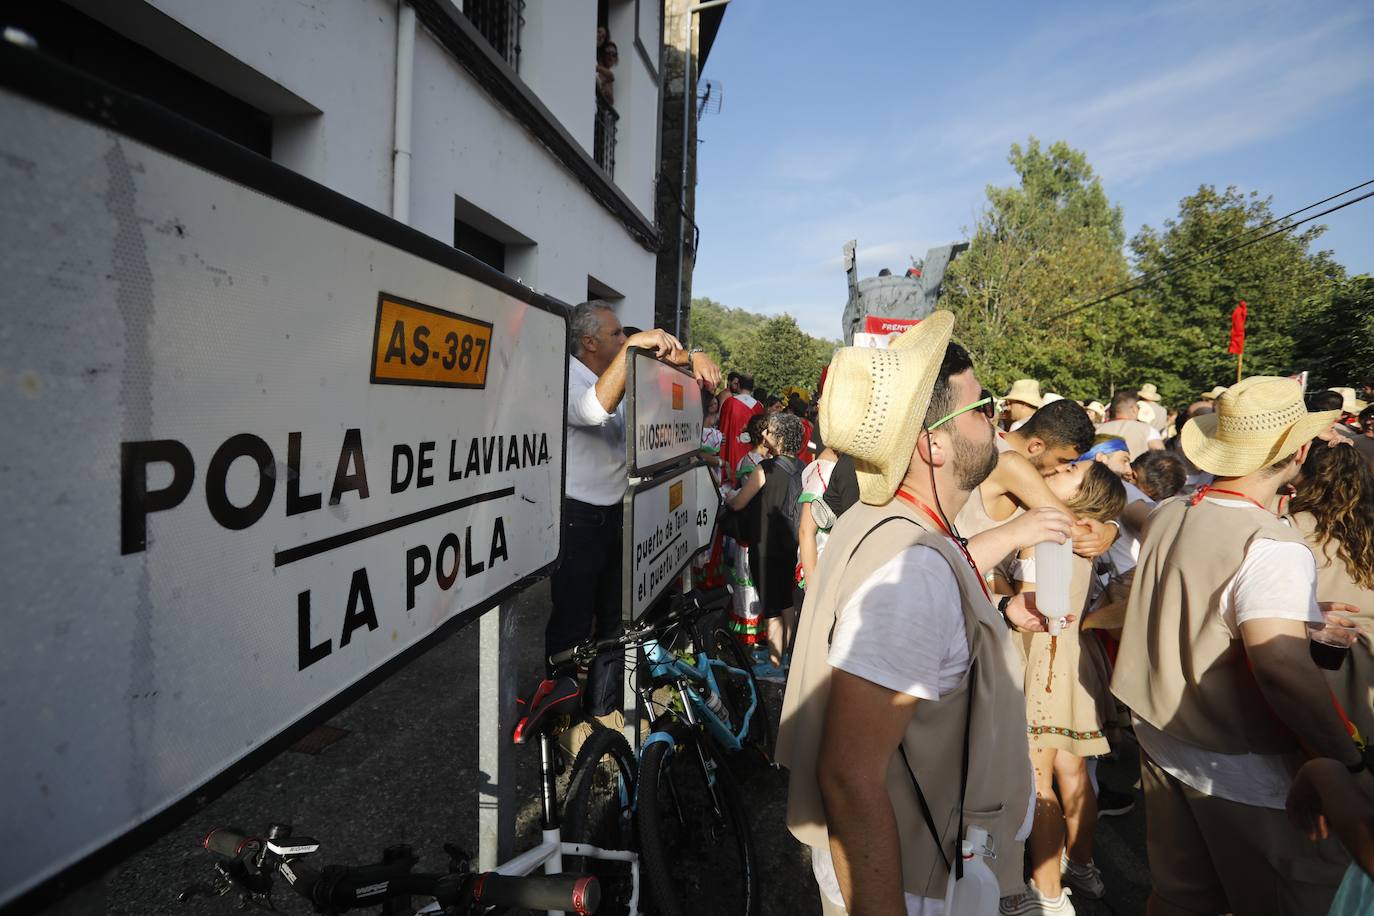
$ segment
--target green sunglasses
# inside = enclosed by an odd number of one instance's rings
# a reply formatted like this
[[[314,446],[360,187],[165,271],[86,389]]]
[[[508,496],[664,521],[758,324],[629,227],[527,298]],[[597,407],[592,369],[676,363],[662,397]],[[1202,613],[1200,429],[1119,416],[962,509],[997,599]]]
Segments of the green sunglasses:
[[[985,389],[980,392],[980,399],[942,418],[929,426],[927,430],[933,430],[967,412],[977,410],[990,420],[994,418],[995,414],[994,397]]]

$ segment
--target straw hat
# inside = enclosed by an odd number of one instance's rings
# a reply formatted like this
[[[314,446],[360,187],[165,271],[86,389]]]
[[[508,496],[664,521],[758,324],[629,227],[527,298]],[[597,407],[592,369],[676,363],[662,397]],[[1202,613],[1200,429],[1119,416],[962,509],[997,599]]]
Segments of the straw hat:
[[[1157,391],[1157,386],[1153,383],[1146,383],[1139,388],[1138,393],[1138,398],[1152,402],[1159,402],[1161,399]]]
[[[1201,394],[1201,400],[1214,401],[1222,395],[1227,389],[1223,386],[1216,386],[1209,392]]]
[[[1106,407],[1100,401],[1094,400],[1089,403],[1085,409],[1091,414],[1095,414],[1099,419],[1099,423],[1106,416]]]
[[[852,457],[862,501],[876,506],[889,502],[907,471],[952,332],[954,318],[949,311],[936,311],[897,337],[889,349],[842,347],[835,353],[819,407],[819,419],[827,445]]]
[[[1053,392],[1048,392],[1043,395],[1041,407],[1042,406],[1064,399],[1061,395]]]
[[[1041,395],[1039,381],[1032,379],[1019,379],[1014,382],[1004,399],[1008,401],[1018,401],[1037,408],[1043,406],[1044,401]]]
[[[1245,476],[1291,455],[1338,419],[1339,411],[1308,413],[1304,407],[1301,384],[1289,378],[1257,376],[1247,378],[1226,390],[1216,399],[1216,412],[1195,417],[1183,427],[1179,437],[1185,455],[1199,468],[1221,477]]]
[[[1334,387],[1327,390],[1337,393],[1341,395],[1343,402],[1341,410],[1343,413],[1357,415],[1367,407],[1368,403],[1357,398],[1354,389],[1349,387]]]

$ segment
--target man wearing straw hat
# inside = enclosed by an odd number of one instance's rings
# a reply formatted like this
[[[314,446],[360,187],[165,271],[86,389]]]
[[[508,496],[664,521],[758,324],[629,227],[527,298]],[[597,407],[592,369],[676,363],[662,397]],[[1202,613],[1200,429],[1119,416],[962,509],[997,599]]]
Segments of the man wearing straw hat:
[[[1139,388],[1137,392],[1140,409],[1139,419],[1148,424],[1163,434],[1167,427],[1167,412],[1160,404],[1160,398],[1155,383],[1146,383]],[[1148,410],[1149,416],[1145,415]]]
[[[1295,478],[1314,438],[1329,430],[1336,412],[1307,413],[1298,381],[1275,377],[1250,377],[1221,393],[1215,413],[1196,416],[1179,434],[1185,456],[1216,479],[1190,500],[1170,499],[1157,508],[1140,554],[1112,684],[1113,693],[1133,711],[1141,750],[1153,892],[1150,913],[1325,914],[1342,876],[1344,857],[1333,839],[1312,845],[1288,823],[1283,807],[1299,749],[1345,763],[1370,792],[1374,784],[1331,701],[1325,681],[1309,656],[1308,626],[1324,623],[1315,595],[1315,562],[1302,537],[1267,509],[1279,489]]]
[[[829,444],[852,458],[862,500],[838,519],[820,561],[817,587],[807,592],[784,703],[776,758],[791,770],[787,820],[792,834],[811,847],[824,913],[904,913],[939,904],[952,866],[962,870],[958,844],[972,825],[987,830],[995,857],[988,860],[1004,895],[1027,895],[1022,873],[1022,839],[1030,831],[1032,795],[1022,691],[1011,675],[1006,623],[987,595],[973,555],[951,531],[950,520],[997,462],[987,393],[981,389],[965,350],[949,341],[954,318],[939,310],[899,337],[890,349],[842,348],[833,359],[819,414]],[[1051,535],[1042,513],[1015,523],[1024,541],[1067,537],[1067,517]],[[1019,601],[1005,613],[1032,630],[1045,624]],[[1063,896],[1048,912],[1072,912]]]
[[[1011,423],[1007,431],[1016,431],[1045,403],[1038,381],[1033,379],[1019,379],[1014,382],[1004,398]]]

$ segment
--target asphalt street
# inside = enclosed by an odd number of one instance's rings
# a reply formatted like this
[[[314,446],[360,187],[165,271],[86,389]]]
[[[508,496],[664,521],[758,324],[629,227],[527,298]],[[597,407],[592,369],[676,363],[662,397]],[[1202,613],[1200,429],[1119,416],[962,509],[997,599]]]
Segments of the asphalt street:
[[[45,911],[43,916],[176,914],[208,916],[236,911],[233,897],[176,900],[183,888],[212,878],[209,856],[198,843],[209,828],[231,824],[259,830],[271,821],[287,822],[321,842],[320,862],[359,864],[378,860],[384,846],[409,843],[420,857],[419,871],[444,871],[448,861],[441,847],[446,841],[476,853],[477,791],[485,779],[477,764],[477,627],[469,626],[448,637],[333,718],[328,725],[344,734],[315,755],[289,749],[96,881]],[[753,828],[762,869],[764,915],[805,916],[820,913],[808,854],[785,829],[786,772],[752,767],[743,791],[752,806]],[[1149,878],[1144,853],[1144,820],[1141,807],[1127,816],[1101,820],[1096,855],[1109,891],[1106,902],[1076,901],[1080,913],[1144,914]],[[520,684],[525,692],[541,677],[540,651],[548,601],[548,583],[540,583],[512,601],[520,643]],[[537,832],[537,763],[533,749],[520,748],[515,790],[521,802],[519,849],[534,842]],[[1100,777],[1115,788],[1128,790],[1136,780],[1134,748],[1130,745],[1101,767]],[[275,899],[282,912],[306,914],[311,908],[281,887]],[[764,685],[775,723],[781,701],[780,685]]]

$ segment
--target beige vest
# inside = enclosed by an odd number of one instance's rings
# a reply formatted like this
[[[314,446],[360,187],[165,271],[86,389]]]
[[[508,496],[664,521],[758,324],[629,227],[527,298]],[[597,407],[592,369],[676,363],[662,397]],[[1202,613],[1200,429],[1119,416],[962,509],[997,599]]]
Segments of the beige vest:
[[[1233,637],[1220,616],[1220,595],[1241,564],[1252,540],[1263,539],[1303,543],[1301,535],[1270,514],[1218,506],[1204,500],[1195,506],[1179,498],[1164,501],[1152,516],[1148,535],[1142,546],[1124,625],[1111,691],[1140,717],[1173,737],[1221,754],[1288,752],[1296,747],[1296,739],[1273,715],[1251,674],[1241,640]]]
[[[1096,428],[1099,435],[1109,435],[1121,438],[1126,443],[1132,462],[1149,449],[1149,436],[1151,429],[1150,425],[1140,420],[1113,420],[1100,425]]]
[[[1374,631],[1374,590],[1364,589],[1353,581],[1339,552],[1339,542],[1334,540],[1321,544],[1315,535],[1315,518],[1309,513],[1304,512],[1291,516],[1295,529],[1306,539],[1316,558],[1317,574],[1317,597],[1319,601],[1337,601],[1359,608],[1357,618],[1366,631],[1340,671],[1324,671],[1337,699],[1366,742],[1374,742],[1374,656],[1371,652],[1371,635]]]
[[[955,855],[962,748],[971,687],[973,691],[968,780],[964,809],[964,822],[986,828],[993,840],[996,856],[990,863],[1006,896],[1022,887],[1023,844],[1013,838],[1024,819],[1031,791],[1023,691],[1009,672],[1011,648],[1003,620],[986,597],[972,568],[958,547],[902,501],[895,500],[881,508],[858,503],[841,517],[831,532],[818,574],[819,588],[806,594],[788,680],[777,745],[777,761],[791,770],[787,817],[788,828],[803,844],[824,849],[829,842],[816,768],[830,686],[829,645],[836,618],[855,589],[900,551],[918,544],[937,550],[949,564],[958,582],[970,651],[971,667],[954,691],[937,701],[919,701],[901,744],[931,810],[946,858]],[[919,896],[943,898],[949,873],[924,821],[910,775],[899,752],[888,761],[886,783],[898,824],[905,891]],[[921,583],[910,583],[914,594],[921,590]]]

